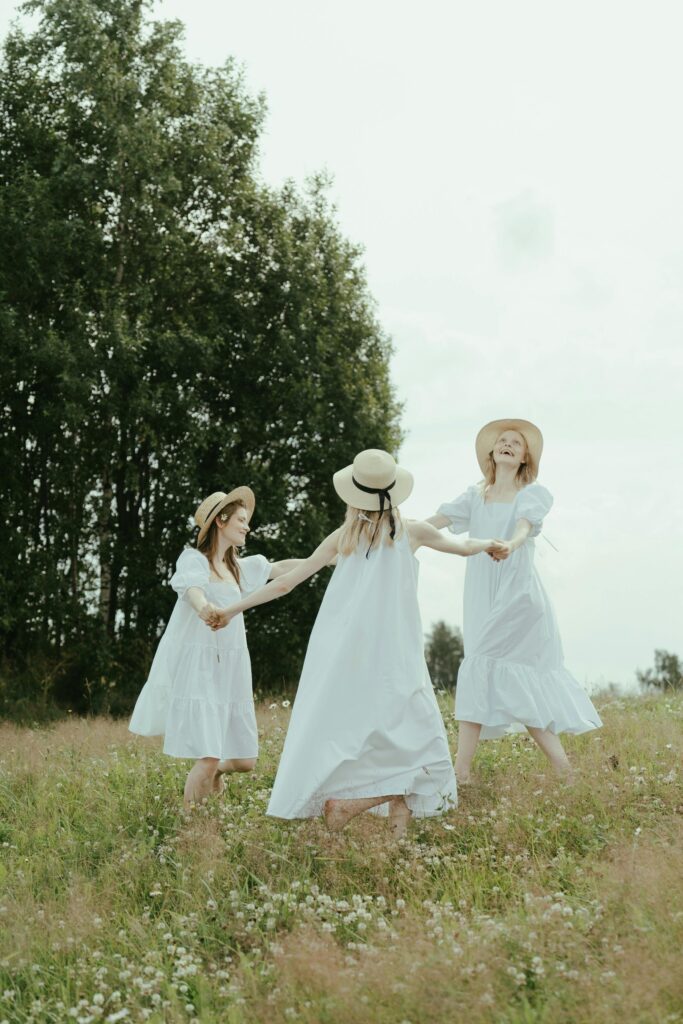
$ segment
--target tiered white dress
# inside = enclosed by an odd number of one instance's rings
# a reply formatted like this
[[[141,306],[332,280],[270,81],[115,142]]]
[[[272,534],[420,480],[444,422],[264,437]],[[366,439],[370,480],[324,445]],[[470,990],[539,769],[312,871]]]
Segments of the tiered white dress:
[[[139,696],[129,726],[131,732],[145,736],[164,735],[164,753],[181,758],[255,758],[258,753],[258,738],[253,699],[251,669],[243,615],[237,615],[225,629],[212,632],[185,598],[188,588],[199,587],[214,606],[223,608],[235,603],[243,595],[265,584],[272,568],[264,556],[256,555],[240,559],[241,589],[234,580],[220,581],[211,578],[209,562],[201,552],[188,548],[181,553],[170,583],[179,596],[156,652],[148,679]]]
[[[392,545],[374,546],[366,559],[366,547],[348,556],[340,556],[328,586],[311,635],[288,731],[267,813],[284,819],[319,816],[328,797],[351,798],[403,794],[414,816],[436,815],[457,804],[456,783],[445,730],[425,663],[422,630],[416,593],[418,565],[405,530]],[[378,813],[388,813],[385,804]]]
[[[521,490],[512,503],[485,503],[481,486],[475,484],[453,502],[441,505],[438,512],[450,519],[449,529],[457,534],[467,531],[474,537],[511,539],[518,520],[524,518],[532,524],[530,536],[505,562],[494,562],[485,552],[468,558],[466,569],[463,630],[465,655],[457,677],[455,715],[458,720],[482,723],[481,739],[491,739],[527,726],[577,734],[600,727],[602,723],[586,692],[564,666],[562,645],[552,604],[534,567],[534,541],[554,500],[546,488],[534,482]]]

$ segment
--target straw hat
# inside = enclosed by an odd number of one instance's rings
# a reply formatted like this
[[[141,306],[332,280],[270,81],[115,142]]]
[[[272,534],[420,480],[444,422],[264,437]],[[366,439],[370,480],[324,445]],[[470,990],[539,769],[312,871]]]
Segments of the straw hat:
[[[539,428],[528,420],[511,418],[492,421],[484,426],[478,433],[475,443],[477,459],[482,472],[486,473],[486,465],[488,457],[492,451],[495,443],[502,433],[507,430],[514,430],[523,434],[527,442],[530,467],[533,478],[537,478],[540,459],[543,448],[543,437]]]
[[[410,472],[398,466],[392,456],[386,451],[374,449],[367,449],[358,454],[351,465],[335,473],[333,477],[333,485],[340,498],[350,506],[367,511],[380,511],[398,506],[407,499],[413,488],[413,477]]]
[[[194,515],[194,521],[199,528],[199,532],[196,541],[197,546],[202,541],[216,515],[230,503],[240,501],[245,504],[248,518],[252,516],[255,506],[255,496],[252,490],[246,486],[240,486],[227,493],[221,491],[212,493],[200,503]]]

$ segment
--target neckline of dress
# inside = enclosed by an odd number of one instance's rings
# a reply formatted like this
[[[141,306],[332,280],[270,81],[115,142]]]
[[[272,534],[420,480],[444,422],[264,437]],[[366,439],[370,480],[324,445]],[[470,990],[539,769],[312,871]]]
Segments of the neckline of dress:
[[[205,560],[209,566],[209,581],[215,583],[231,583],[239,588],[239,584],[234,576],[226,577],[225,578],[216,576],[211,570],[211,564],[206,555],[203,552],[197,551]]]
[[[525,488],[521,488],[517,493],[514,499],[510,502],[490,501],[486,501],[486,491],[481,494],[482,503],[486,506],[496,505],[511,506],[515,504],[518,496],[520,495]]]

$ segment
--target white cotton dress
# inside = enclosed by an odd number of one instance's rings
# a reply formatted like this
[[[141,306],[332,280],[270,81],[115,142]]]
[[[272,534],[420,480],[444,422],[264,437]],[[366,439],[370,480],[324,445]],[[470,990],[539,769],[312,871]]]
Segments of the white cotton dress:
[[[181,553],[170,584],[179,596],[156,652],[148,679],[139,695],[129,726],[131,732],[145,736],[164,735],[164,753],[181,758],[255,758],[258,753],[258,738],[252,689],[251,669],[243,614],[238,615],[223,629],[213,632],[197,614],[185,596],[190,587],[199,587],[211,603],[220,608],[235,604],[241,596],[265,584],[272,568],[264,556],[256,555],[240,559],[241,587],[235,582],[212,579],[208,560],[199,550],[188,548]]]
[[[391,545],[373,546],[366,559],[367,547],[338,559],[312,631],[285,742],[267,813],[280,818],[302,818],[320,815],[326,798],[355,798],[402,794],[415,816],[436,815],[456,805],[456,783],[445,730],[425,663],[422,630],[417,599],[417,564],[406,530]],[[386,803],[377,812],[387,814]]]
[[[474,485],[454,501],[441,505],[438,512],[450,519],[449,529],[456,534],[468,531],[473,537],[511,539],[518,520],[524,518],[533,525],[528,539],[505,561],[495,562],[484,552],[467,559],[463,630],[465,656],[458,673],[455,706],[455,719],[482,724],[481,739],[490,739],[531,726],[557,733],[582,733],[602,726],[599,715],[582,687],[564,666],[562,645],[553,607],[534,566],[535,539],[554,500],[548,490],[536,482],[523,488],[512,503],[485,503],[480,485]]]

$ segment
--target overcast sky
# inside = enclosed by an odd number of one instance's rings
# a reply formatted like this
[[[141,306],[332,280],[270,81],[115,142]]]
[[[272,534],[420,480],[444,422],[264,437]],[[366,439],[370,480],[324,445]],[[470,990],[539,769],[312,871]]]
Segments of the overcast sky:
[[[556,496],[545,530],[558,551],[538,541],[538,568],[557,608],[568,666],[584,684],[633,683],[635,668],[651,666],[656,646],[683,654],[682,539],[683,360],[683,147],[681,136],[683,6],[676,0],[566,2],[407,0],[162,0],[154,14],[184,21],[188,58],[215,65],[232,56],[244,64],[249,88],[266,93],[269,112],[261,149],[262,173],[273,184],[326,169],[334,176],[333,193],[344,233],[365,247],[365,262],[380,321],[395,343],[392,377],[405,408],[402,462],[417,477],[407,514],[424,518],[479,478],[473,443],[478,428],[492,418],[515,415],[536,421],[546,437],[540,479]],[[420,598],[425,629],[437,618],[460,624],[465,560],[429,552],[421,555]]]

